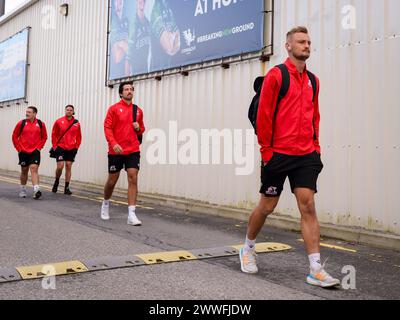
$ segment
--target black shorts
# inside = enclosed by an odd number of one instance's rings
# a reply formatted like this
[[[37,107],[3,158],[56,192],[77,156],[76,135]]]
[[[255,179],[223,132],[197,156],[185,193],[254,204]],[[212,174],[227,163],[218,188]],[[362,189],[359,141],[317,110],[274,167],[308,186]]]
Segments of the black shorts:
[[[317,183],[318,177],[323,168],[323,164],[321,160],[321,157],[316,151],[310,154],[302,156],[292,156],[276,153],[273,156],[266,166],[262,165],[261,172],[261,178],[262,186],[260,190],[260,193],[268,197],[279,197],[283,191],[286,178],[289,177],[292,193],[297,188],[307,188],[317,192]]]
[[[77,154],[78,150],[77,149],[69,150],[65,150],[59,147],[58,146],[55,152],[56,152],[56,161],[59,162],[65,162],[63,161],[70,162],[75,162],[75,158]]]
[[[34,152],[29,154],[27,153],[20,152],[18,155],[19,155],[19,165],[22,167],[28,167],[31,165],[38,165],[39,167],[41,160],[41,154],[39,150],[35,150]]]
[[[136,152],[138,153],[134,153],[127,155],[108,155],[108,169],[110,174],[118,173],[124,168],[126,169],[125,170],[134,168],[135,169],[140,170],[140,152]]]

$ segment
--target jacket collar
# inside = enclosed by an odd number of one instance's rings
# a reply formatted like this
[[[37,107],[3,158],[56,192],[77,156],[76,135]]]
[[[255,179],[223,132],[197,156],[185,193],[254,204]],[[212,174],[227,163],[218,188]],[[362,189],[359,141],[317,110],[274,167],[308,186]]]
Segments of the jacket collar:
[[[133,105],[133,103],[132,103],[128,105],[125,101],[126,100],[121,99],[120,104],[122,104],[124,106],[128,107],[132,107]]]
[[[68,116],[64,116],[64,118],[67,122],[74,121],[74,120],[75,119],[73,115],[70,121],[67,117]]]
[[[289,72],[294,73],[299,73],[295,65],[291,60],[290,58],[287,58],[286,62],[285,60],[285,65],[286,65],[289,71]],[[306,65],[303,73],[305,73],[307,70],[307,65]]]

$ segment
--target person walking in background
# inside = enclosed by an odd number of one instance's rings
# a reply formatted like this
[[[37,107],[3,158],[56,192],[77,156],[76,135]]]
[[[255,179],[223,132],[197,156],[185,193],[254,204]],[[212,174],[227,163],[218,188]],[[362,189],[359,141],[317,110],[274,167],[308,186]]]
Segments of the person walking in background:
[[[64,195],[73,195],[70,189],[70,185],[72,173],[72,166],[75,161],[75,158],[80,147],[82,139],[81,128],[79,121],[74,118],[75,112],[75,108],[71,105],[67,105],[65,109],[65,116],[59,119],[54,123],[52,133],[52,156],[56,159],[57,165],[55,176],[55,181],[53,185],[52,192],[57,193],[61,176],[65,166],[65,180]]]
[[[119,92],[121,99],[119,102],[109,108],[104,124],[105,135],[109,146],[108,159],[108,168],[109,174],[107,182],[104,189],[104,199],[101,210],[101,219],[106,220],[110,219],[109,212],[110,200],[120,175],[120,171],[125,168],[128,179],[128,225],[139,226],[143,223],[136,217],[136,209],[138,189],[138,175],[140,168],[140,144],[141,138],[145,130],[143,119],[143,110],[133,103],[134,89],[133,83],[121,83],[119,87]]]
[[[18,152],[19,160],[19,164],[21,167],[21,174],[20,179],[21,187],[19,195],[20,198],[27,198],[27,190],[26,185],[27,185],[29,170],[31,173],[31,177],[34,190],[33,197],[37,201],[42,195],[39,184],[39,174],[38,172],[41,161],[41,152],[47,140],[47,132],[45,124],[37,118],[38,108],[31,106],[26,109],[26,119],[19,121],[13,132],[12,139],[14,147]]]

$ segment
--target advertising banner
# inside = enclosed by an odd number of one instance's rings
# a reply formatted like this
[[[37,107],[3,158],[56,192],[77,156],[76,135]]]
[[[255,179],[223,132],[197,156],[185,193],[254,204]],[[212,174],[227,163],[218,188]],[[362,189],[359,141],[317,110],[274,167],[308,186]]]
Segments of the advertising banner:
[[[0,102],[10,101],[25,98],[26,94],[26,71],[27,61],[28,39],[29,30],[25,29],[12,37],[0,43]]]
[[[264,12],[264,0],[110,0],[109,68],[109,80],[113,80],[163,70],[259,51],[263,48]]]

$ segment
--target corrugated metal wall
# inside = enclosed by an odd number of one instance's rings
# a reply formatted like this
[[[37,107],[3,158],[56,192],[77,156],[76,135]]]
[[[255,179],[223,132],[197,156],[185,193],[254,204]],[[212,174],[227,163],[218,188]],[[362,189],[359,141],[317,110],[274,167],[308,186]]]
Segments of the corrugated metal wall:
[[[309,66],[321,79],[321,139],[325,168],[320,181],[317,202],[321,221],[350,226],[360,226],[372,230],[381,230],[400,234],[399,202],[397,195],[400,190],[400,121],[400,110],[396,102],[400,84],[396,78],[400,71],[400,16],[400,2],[396,0],[372,0],[344,1],[318,0],[276,0],[275,39],[275,55],[267,66],[255,60],[234,65],[228,70],[217,68],[190,73],[189,77],[173,76],[163,78],[161,82],[147,80],[136,84],[137,102],[144,107],[146,127],[168,130],[169,120],[177,120],[179,129],[192,128],[198,132],[205,128],[250,129],[247,119],[247,108],[252,95],[252,80],[271,66],[284,60],[286,56],[283,46],[285,32],[296,24],[308,25],[312,35],[314,51]],[[77,115],[83,126],[84,141],[74,171],[74,179],[102,184],[106,177],[106,146],[102,125],[107,106],[117,100],[117,91],[104,86],[106,57],[107,0],[70,0],[70,13],[67,19],[56,13],[56,30],[46,30],[42,28],[44,6],[49,5],[56,7],[65,1],[43,0],[0,27],[0,41],[27,26],[31,26],[29,79],[28,84],[28,101],[40,108],[40,117],[51,127],[52,122],[63,113],[63,108],[68,102],[77,105]],[[249,176],[235,176],[235,165],[149,165],[144,159],[140,180],[140,188],[144,192],[183,197],[195,200],[250,209],[258,200],[259,178],[259,156],[254,136],[251,144],[255,149],[254,173]],[[25,105],[13,105],[0,109],[1,147],[0,168],[17,170],[17,157],[13,150],[10,138],[14,124],[24,115]],[[279,208],[283,214],[298,217],[295,201],[289,193],[288,184]],[[342,8],[349,5],[354,6],[357,20],[355,30],[344,29]],[[45,155],[41,170],[42,174],[51,175],[55,166]],[[145,143],[144,154],[150,146]]]

